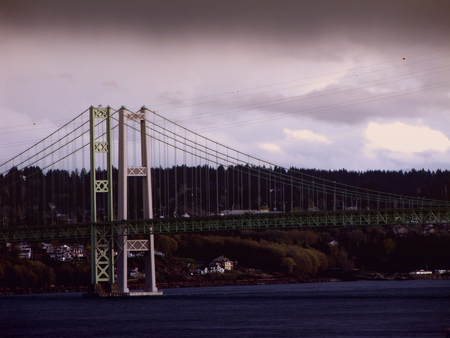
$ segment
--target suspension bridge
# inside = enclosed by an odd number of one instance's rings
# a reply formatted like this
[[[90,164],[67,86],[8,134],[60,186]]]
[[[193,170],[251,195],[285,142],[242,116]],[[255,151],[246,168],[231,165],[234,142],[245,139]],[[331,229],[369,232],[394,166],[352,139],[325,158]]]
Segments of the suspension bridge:
[[[91,107],[41,141],[0,166],[0,243],[57,240],[89,241],[91,245],[91,293],[106,295],[130,295],[127,285],[127,251],[137,250],[146,252],[146,294],[161,294],[156,288],[153,235],[166,233],[241,230],[245,229],[298,228],[382,225],[441,224],[450,221],[450,209],[447,201],[398,195],[361,188],[312,176],[296,169],[287,169],[230,148],[185,128],[144,107],[134,112],[123,108],[100,107]]]

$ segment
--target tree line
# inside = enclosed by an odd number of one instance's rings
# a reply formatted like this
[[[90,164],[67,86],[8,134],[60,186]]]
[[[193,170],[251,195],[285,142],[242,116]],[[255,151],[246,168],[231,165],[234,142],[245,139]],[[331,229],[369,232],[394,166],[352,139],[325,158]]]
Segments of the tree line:
[[[325,210],[336,207],[336,193],[326,192],[320,185],[322,181],[337,182],[364,189],[421,198],[449,200],[450,171],[413,170],[409,171],[376,171],[358,172],[342,170],[327,171],[323,170],[290,168],[291,169],[244,166],[217,167],[201,166],[193,167],[175,166],[170,168],[152,168],[153,217],[178,217],[183,215],[200,216],[218,214],[224,210],[243,209],[281,211],[288,212],[314,209]],[[91,173],[85,169],[71,171],[58,169],[43,171],[38,167],[28,167],[21,169],[14,167],[6,175],[0,175],[0,227],[47,225],[63,223],[82,223],[91,221]],[[129,177],[128,210],[129,219],[143,218],[142,177]],[[97,216],[99,221],[104,220],[110,212],[116,217],[113,211],[109,211],[106,195],[97,194]],[[118,203],[118,171],[113,168],[113,198],[115,211]],[[353,206],[351,199],[346,201],[341,195],[339,208]],[[97,179],[106,179],[106,171],[99,169],[96,172]],[[358,207],[372,208],[376,207],[362,200]],[[304,186],[291,183],[295,181],[304,183]]]

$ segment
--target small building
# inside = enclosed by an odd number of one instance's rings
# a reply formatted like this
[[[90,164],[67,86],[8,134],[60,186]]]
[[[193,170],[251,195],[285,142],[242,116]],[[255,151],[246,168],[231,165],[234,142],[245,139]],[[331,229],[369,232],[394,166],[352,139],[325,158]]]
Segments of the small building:
[[[421,269],[422,270],[418,270],[411,272],[410,273],[410,274],[417,275],[428,275],[434,273],[431,271],[429,271]]]
[[[339,244],[336,240],[332,240],[332,241],[328,243],[329,245],[334,246],[338,246]]]
[[[132,278],[136,278],[141,277],[144,275],[138,271],[138,267],[135,268],[131,269],[130,268],[129,276]]]
[[[28,246],[24,245],[20,245],[19,248],[20,251],[19,252],[18,257],[21,258],[27,259],[31,259],[32,255],[32,249]]]
[[[204,274],[208,274],[209,272],[208,273],[208,268],[206,266],[202,266],[200,267],[195,270],[195,274],[199,274],[203,275]]]
[[[75,244],[71,246],[71,250],[74,257],[79,258],[83,258],[84,256],[84,246],[80,244]]]
[[[207,267],[209,273],[224,273],[225,269],[221,267],[219,263],[210,263]]]
[[[225,270],[231,270],[229,271],[233,270],[233,265],[234,265],[232,261],[229,260],[225,262],[224,267]]]

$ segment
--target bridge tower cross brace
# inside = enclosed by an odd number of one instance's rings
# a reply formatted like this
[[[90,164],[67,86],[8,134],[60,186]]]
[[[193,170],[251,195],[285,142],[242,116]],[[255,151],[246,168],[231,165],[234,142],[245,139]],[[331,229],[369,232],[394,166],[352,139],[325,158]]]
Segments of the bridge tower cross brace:
[[[119,110],[119,160],[118,209],[117,211],[119,220],[126,220],[128,216],[128,176],[143,176],[143,192],[144,218],[149,219],[153,218],[151,177],[150,152],[150,138],[147,133],[146,121],[147,121],[148,110],[143,106],[138,113],[131,113],[123,107]],[[132,241],[127,239],[126,230],[122,230],[123,235],[118,236],[117,241],[118,245],[117,270],[117,281],[119,292],[125,294],[129,293],[127,282],[127,252],[133,250],[139,242],[139,247],[146,247],[145,256],[145,285],[144,292],[150,293],[159,294],[156,284],[154,249],[154,235],[150,234],[148,239],[144,245],[142,241]],[[126,120],[140,120],[141,160],[141,167],[128,167],[127,163],[128,157]]]

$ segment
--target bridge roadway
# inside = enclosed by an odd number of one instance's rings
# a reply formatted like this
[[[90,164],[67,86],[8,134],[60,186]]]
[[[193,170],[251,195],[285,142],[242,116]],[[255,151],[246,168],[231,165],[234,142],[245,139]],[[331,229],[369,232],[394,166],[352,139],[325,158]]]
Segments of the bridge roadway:
[[[0,243],[34,241],[45,241],[59,239],[89,239],[95,225],[96,232],[106,237],[121,235],[135,236],[153,234],[221,231],[240,230],[312,228],[326,227],[389,225],[428,224],[445,224],[450,222],[450,207],[443,208],[372,210],[325,211],[315,212],[281,213],[274,213],[270,212],[254,214],[238,215],[179,218],[166,218],[142,220],[130,220],[94,223],[68,224],[63,225],[8,228],[0,229]]]

